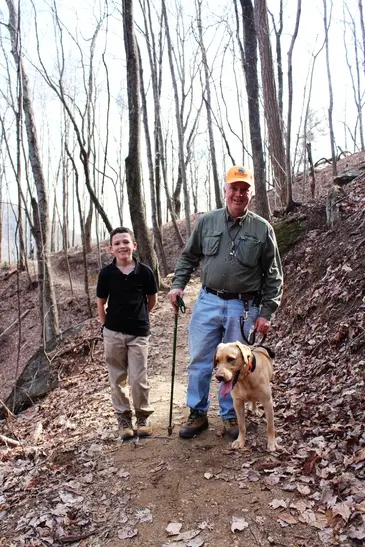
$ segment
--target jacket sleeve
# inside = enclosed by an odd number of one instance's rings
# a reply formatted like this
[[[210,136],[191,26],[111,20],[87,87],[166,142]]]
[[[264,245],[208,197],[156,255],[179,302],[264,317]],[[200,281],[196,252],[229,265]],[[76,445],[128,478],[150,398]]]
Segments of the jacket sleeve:
[[[199,265],[202,258],[202,229],[203,217],[198,219],[192,233],[187,242],[181,256],[178,260],[176,266],[171,288],[174,289],[181,289],[183,290],[189,281],[192,274]]]
[[[275,235],[273,228],[269,225],[268,229],[266,241],[263,247],[263,252],[261,258],[261,267],[263,274],[262,299],[260,316],[270,320],[273,313],[276,311],[280,304],[283,290],[283,274],[281,261]]]

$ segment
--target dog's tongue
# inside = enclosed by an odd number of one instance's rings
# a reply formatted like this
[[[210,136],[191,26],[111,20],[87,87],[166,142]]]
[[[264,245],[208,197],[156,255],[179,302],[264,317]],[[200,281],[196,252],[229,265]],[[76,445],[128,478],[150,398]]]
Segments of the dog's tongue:
[[[224,397],[225,396],[232,391],[233,387],[233,380],[230,380],[232,381],[222,383],[221,391],[221,395]]]

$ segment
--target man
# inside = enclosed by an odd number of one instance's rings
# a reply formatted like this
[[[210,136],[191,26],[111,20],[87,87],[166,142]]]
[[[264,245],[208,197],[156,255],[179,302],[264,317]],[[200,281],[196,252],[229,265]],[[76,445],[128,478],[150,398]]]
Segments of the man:
[[[183,297],[183,291],[194,270],[202,263],[201,277],[202,287],[194,306],[189,327],[189,348],[191,360],[188,369],[187,405],[191,410],[186,424],[178,431],[181,438],[190,438],[208,428],[209,390],[213,367],[213,357],[218,343],[223,342],[243,341],[240,326],[240,318],[244,317],[244,333],[247,340],[252,330],[265,334],[269,330],[271,317],[278,307],[282,296],[283,278],[280,258],[273,229],[266,220],[248,210],[253,193],[254,182],[251,171],[242,166],[234,166],[228,170],[225,180],[224,191],[226,207],[205,214],[199,218],[180,258],[177,263],[169,298],[176,314],[178,310],[177,296]],[[239,432],[231,395],[222,396],[220,391],[219,396],[220,413],[225,431],[235,440]]]

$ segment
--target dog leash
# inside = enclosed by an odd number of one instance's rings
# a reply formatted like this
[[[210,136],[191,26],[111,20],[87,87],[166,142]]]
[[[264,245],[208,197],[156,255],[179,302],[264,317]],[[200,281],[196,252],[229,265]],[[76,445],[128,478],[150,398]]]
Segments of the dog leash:
[[[244,333],[244,324],[245,322],[248,318],[248,312],[249,310],[247,301],[244,302],[245,310],[245,316],[240,316],[240,329],[242,338],[245,343],[249,346],[253,346],[255,343],[256,336],[256,332],[254,329],[250,334],[247,340],[247,338]],[[263,344],[266,338],[266,334],[263,334],[262,338],[260,341],[259,345]]]
[[[173,400],[174,388],[175,368],[176,356],[177,334],[178,319],[179,311],[185,315],[186,309],[185,304],[183,300],[180,296],[177,296],[177,300],[178,308],[177,312],[175,314],[174,333],[173,344],[172,367],[171,376],[171,384],[170,405],[169,416],[168,435],[171,436],[173,428],[172,421]]]

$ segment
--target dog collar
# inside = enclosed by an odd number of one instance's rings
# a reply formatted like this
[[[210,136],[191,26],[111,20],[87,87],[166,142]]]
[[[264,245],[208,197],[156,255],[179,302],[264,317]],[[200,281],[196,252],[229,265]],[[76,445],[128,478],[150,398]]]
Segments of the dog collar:
[[[252,359],[248,367],[246,375],[248,376],[249,374],[254,372],[256,367],[256,358],[254,354],[253,353]]]

